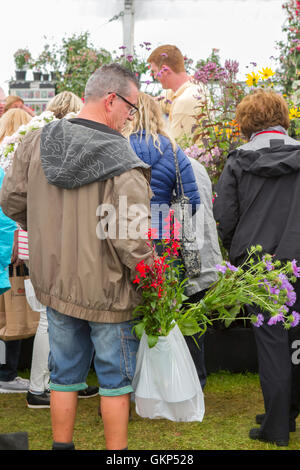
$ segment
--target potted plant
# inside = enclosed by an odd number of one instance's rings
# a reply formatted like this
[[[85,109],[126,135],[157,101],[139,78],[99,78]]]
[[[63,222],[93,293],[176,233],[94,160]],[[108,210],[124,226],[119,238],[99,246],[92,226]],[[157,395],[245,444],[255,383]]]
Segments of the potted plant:
[[[51,71],[50,74],[51,81],[58,81],[61,77],[61,73],[58,71]]]
[[[24,49],[18,49],[14,54],[14,59],[16,67],[16,79],[19,80],[25,80],[26,76],[26,70],[29,68],[32,58],[30,51],[26,48]]]
[[[49,76],[48,67],[53,63],[53,59],[49,49],[50,45],[46,44],[43,50],[39,55],[32,65],[33,73],[33,79],[36,81],[41,81],[43,78],[43,81],[47,81],[49,80]]]
[[[58,70],[59,66],[57,56],[57,48],[55,45],[50,48],[50,44],[45,44],[43,50],[38,58],[38,62],[42,69],[43,81],[48,81],[49,79],[52,81],[56,81],[60,78]],[[49,69],[53,69],[50,71],[49,73]]]
[[[42,75],[43,81],[49,81],[49,74],[47,70],[43,70]]]
[[[50,75],[48,69],[48,67],[53,65],[55,61],[54,53],[51,53],[49,44],[45,44],[43,51],[41,53],[38,58],[38,63],[42,70],[42,75],[43,81],[49,81],[49,77]]]
[[[42,75],[41,69],[39,68],[35,68],[35,70],[33,72],[33,80],[36,81],[41,81]]]

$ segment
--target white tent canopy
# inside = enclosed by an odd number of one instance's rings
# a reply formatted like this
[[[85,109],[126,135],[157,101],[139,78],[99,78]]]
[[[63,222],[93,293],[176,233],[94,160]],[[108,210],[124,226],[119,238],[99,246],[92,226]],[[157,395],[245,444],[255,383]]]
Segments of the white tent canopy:
[[[281,28],[285,18],[281,0],[134,0],[135,20],[134,37],[136,45],[144,41],[150,41],[153,48],[164,43],[176,44],[185,54],[195,60],[208,56],[212,48],[220,49],[221,59],[234,59],[240,62],[240,69],[243,76],[247,71],[247,67],[251,61],[257,62],[258,66],[272,66],[271,56],[276,55],[275,42],[283,37]],[[13,34],[11,34],[11,21],[3,21],[0,29],[1,43],[6,45],[1,50],[0,86],[7,92],[9,79],[14,75],[13,53],[19,48],[28,47],[34,56],[38,55],[46,42],[59,42],[64,36],[89,30],[91,34],[91,40],[96,47],[103,47],[112,51],[123,44],[122,16],[119,15],[124,9],[124,0],[58,0],[53,0],[42,6],[39,0],[11,0],[2,5],[2,18],[10,18],[11,12],[15,12],[13,22]]]

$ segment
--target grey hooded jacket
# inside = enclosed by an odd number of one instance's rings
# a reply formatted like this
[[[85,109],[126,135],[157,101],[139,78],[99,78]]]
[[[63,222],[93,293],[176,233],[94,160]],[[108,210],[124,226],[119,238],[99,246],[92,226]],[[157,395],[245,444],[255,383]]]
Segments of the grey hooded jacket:
[[[126,172],[130,169],[139,167],[146,169],[150,167],[140,160],[131,148],[126,139],[122,137],[119,133],[100,124],[99,128],[103,127],[103,131],[94,128],[93,121],[74,118],[74,120],[63,119],[51,122],[42,129],[41,142],[41,159],[44,172],[49,183],[61,188],[72,189],[97,181],[103,181]],[[76,122],[84,122],[84,127]],[[87,128],[86,124],[92,126]]]

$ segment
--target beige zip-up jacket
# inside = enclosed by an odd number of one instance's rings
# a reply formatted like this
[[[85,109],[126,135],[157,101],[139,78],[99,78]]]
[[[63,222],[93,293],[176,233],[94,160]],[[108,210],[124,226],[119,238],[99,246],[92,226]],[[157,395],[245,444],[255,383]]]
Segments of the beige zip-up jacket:
[[[66,315],[91,321],[114,323],[126,321],[132,318],[132,311],[139,303],[141,299],[132,281],[136,264],[150,256],[151,250],[147,243],[147,239],[122,238],[118,237],[118,232],[120,217],[129,225],[134,222],[134,213],[120,213],[119,197],[126,197],[128,208],[133,204],[141,204],[145,209],[140,218],[145,225],[150,227],[150,203],[151,193],[148,170],[137,166],[116,176],[100,181],[95,181],[73,189],[64,189],[48,183],[41,162],[41,129],[27,135],[16,151],[12,165],[4,179],[0,200],[3,212],[28,232],[30,277],[38,299],[42,304],[49,306]],[[100,218],[97,214],[97,209],[100,204],[111,204],[115,209],[117,238],[98,239],[97,232]]]

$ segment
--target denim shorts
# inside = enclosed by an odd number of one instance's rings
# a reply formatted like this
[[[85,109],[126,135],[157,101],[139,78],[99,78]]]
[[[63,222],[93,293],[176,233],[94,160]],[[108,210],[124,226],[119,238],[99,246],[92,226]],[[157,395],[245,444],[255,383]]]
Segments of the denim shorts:
[[[49,359],[50,381],[50,389],[58,391],[78,391],[87,388],[86,379],[90,369],[91,363],[94,356],[94,366],[100,386],[99,394],[103,396],[118,396],[133,392],[131,384],[135,370],[136,360],[136,354],[139,342],[132,332],[133,322],[111,323],[103,323],[93,322],[72,317],[62,314],[47,306],[50,350]]]

